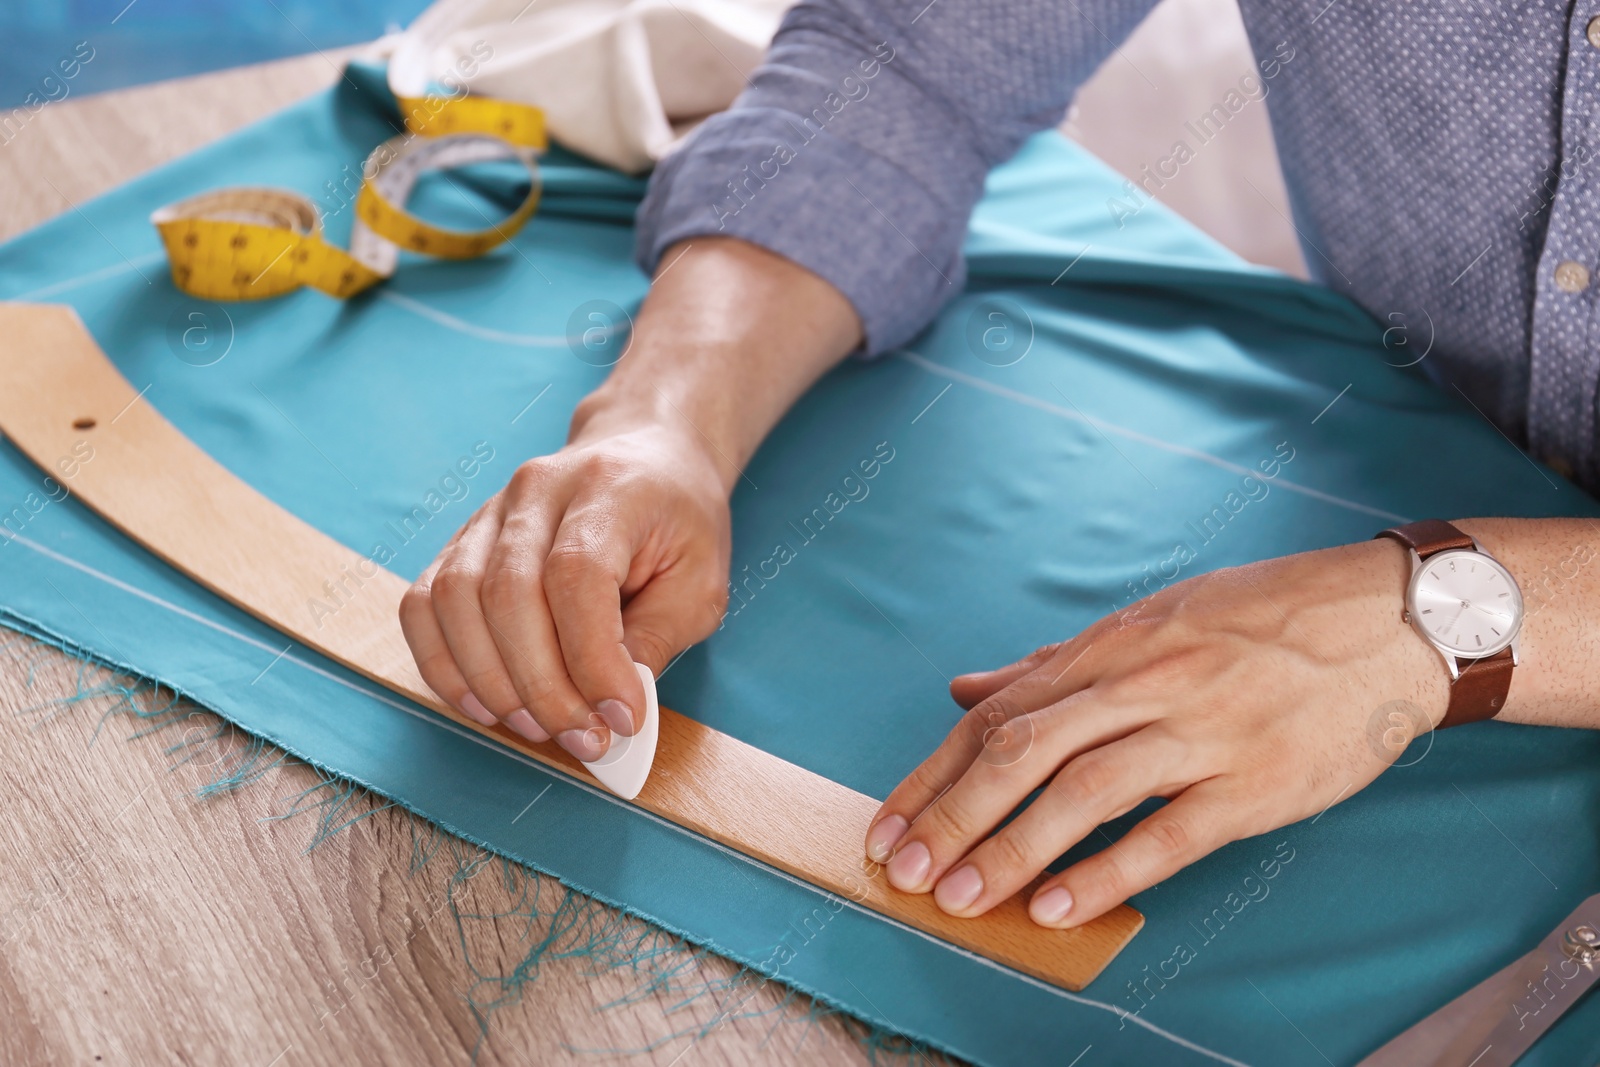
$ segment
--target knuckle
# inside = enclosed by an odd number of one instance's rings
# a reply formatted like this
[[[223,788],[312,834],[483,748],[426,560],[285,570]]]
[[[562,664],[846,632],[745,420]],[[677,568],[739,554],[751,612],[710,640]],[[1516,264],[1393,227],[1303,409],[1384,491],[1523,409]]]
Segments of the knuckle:
[[[1081,869],[1074,878],[1073,893],[1081,899],[1097,901],[1119,901],[1132,893],[1135,887],[1121,859],[1114,850],[1101,853],[1083,864]]]
[[[1028,668],[1036,668],[1054,659],[1067,645],[1068,641],[1059,641],[1040,646],[1026,657],[1023,661]]]
[[[570,677],[580,691],[586,690],[592,685],[604,685],[604,680],[611,674],[617,658],[616,645],[607,640],[602,642],[586,641],[579,644],[570,651],[563,649],[563,661]]]
[[[980,716],[985,726],[1002,725],[1013,718],[1026,714],[1026,710],[1016,697],[1011,687],[1007,687],[976,705],[972,714]]]
[[[1057,779],[1062,795],[1086,818],[1091,817],[1095,808],[1101,805],[1116,783],[1117,770],[1111,761],[1094,751],[1080,756],[1069,764]]]
[[[932,840],[948,842],[965,842],[973,837],[976,829],[973,818],[962,800],[957,796],[954,790],[929,807],[919,821],[924,824]]]
[[[535,585],[535,579],[514,566],[502,565],[492,569],[482,580],[480,593],[483,606],[489,614],[499,617],[512,613],[528,600],[530,591]]]
[[[992,730],[1002,727],[1013,720],[1028,713],[1008,687],[980,702],[964,715],[957,728],[960,732],[962,740],[974,751],[981,750]]]
[[[1188,855],[1193,846],[1193,835],[1182,818],[1158,813],[1147,819],[1145,830],[1153,844],[1163,855],[1175,857]]]
[[[453,562],[443,565],[436,575],[433,584],[444,596],[462,595],[476,603],[480,577],[472,567],[463,564]]]
[[[542,719],[546,713],[558,719],[565,719],[570,709],[555,697],[557,690],[556,684],[541,671],[521,671],[514,683],[522,705]]]
[[[908,775],[906,782],[919,794],[929,798],[936,797],[946,789],[948,783],[938,776],[932,768],[930,762],[921,763]]]
[[[446,650],[441,649],[417,661],[418,670],[429,687],[445,699],[454,699],[450,691],[457,673],[453,659]]]
[[[1215,649],[1205,646],[1193,636],[1185,635],[1186,639],[1163,655],[1153,660],[1150,669],[1153,679],[1174,687],[1186,687],[1210,673],[1217,660]]]
[[[580,472],[585,482],[611,483],[617,481],[631,471],[632,465],[622,457],[608,451],[599,451],[586,454],[580,465]]]
[[[470,691],[495,715],[502,718],[515,710],[520,706],[514,690],[502,675],[491,671],[477,671],[464,677]]]
[[[513,491],[519,494],[536,494],[550,485],[554,469],[548,457],[539,457],[523,462],[513,473],[508,484]]]
[[[996,873],[1032,873],[1034,868],[1041,865],[1023,833],[1008,828],[991,838],[986,849],[985,867]]]
[[[1139,600],[1098,621],[1087,631],[1095,642],[1103,642],[1110,648],[1120,648],[1124,642],[1140,641],[1148,637],[1151,630],[1161,625],[1165,613],[1147,598]]]
[[[424,612],[431,610],[431,588],[420,583],[411,585],[400,599],[399,614],[402,620],[415,617]]]
[[[598,554],[592,547],[580,540],[568,539],[559,543],[552,548],[546,562],[544,573],[544,583],[547,590],[557,590],[566,588],[599,564]]]
[[[629,635],[640,653],[646,657],[647,664],[660,664],[662,669],[676,652],[672,642],[652,629],[645,627],[635,627]]]
[[[969,759],[981,751],[984,737],[989,727],[981,711],[984,705],[980,704],[964,714],[957,722],[948,736],[947,744],[960,752],[963,758]]]

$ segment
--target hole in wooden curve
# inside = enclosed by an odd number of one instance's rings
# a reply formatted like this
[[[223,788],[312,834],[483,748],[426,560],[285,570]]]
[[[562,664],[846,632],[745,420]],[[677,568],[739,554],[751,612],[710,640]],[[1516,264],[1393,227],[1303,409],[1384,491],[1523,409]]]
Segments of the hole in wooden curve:
[[[72,425],[76,430],[86,430],[93,429],[97,424],[96,420],[91,417],[83,417],[75,420]]]

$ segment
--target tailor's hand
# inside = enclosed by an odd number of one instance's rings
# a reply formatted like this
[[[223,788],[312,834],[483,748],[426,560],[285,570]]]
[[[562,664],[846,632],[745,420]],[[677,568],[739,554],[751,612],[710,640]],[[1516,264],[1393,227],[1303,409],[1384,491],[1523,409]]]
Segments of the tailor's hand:
[[[536,742],[553,737],[578,759],[591,762],[609,747],[613,731],[631,735],[642,723],[644,693],[632,660],[660,675],[678,652],[715,631],[724,614],[731,543],[728,498],[763,438],[804,389],[861,342],[862,329],[852,304],[827,281],[781,256],[736,238],[705,236],[676,244],[664,253],[623,357],[601,385],[576,407],[566,448],[520,465],[509,485],[474,515],[401,601],[401,625],[425,681],[443,700],[487,726],[499,721]]]
[[[1155,796],[1170,800],[1116,843],[1043,882],[1031,896],[1030,915],[1042,927],[1069,928],[1087,922],[1221,846],[1316,814],[1367,785],[1400,754],[1374,742],[1369,724],[1376,708],[1396,699],[1412,700],[1436,726],[1448,703],[1448,674],[1436,653],[1400,619],[1408,566],[1402,547],[1386,540],[1302,554],[1193,578],[1168,587],[1065,641],[998,670],[959,677],[951,686],[954,699],[969,710],[936,752],[901,783],[883,805],[867,835],[868,856],[887,865],[889,882],[907,892],[932,892],[941,909],[955,916],[977,916],[1025,887],[1054,860],[1105,822]],[[995,828],[1029,793],[1044,785],[1040,796],[1004,829]]]
[[[573,437],[562,451],[522,463],[506,487],[478,509],[407,593],[400,608],[402,628],[425,681],[443,700],[486,726],[501,722],[534,742],[554,739],[579,760],[591,761],[607,750],[613,731],[630,736],[642,723],[645,694],[632,662],[641,662],[659,676],[675,654],[716,630],[725,607],[730,538],[727,489],[704,444],[682,420],[641,419],[626,425],[601,417],[584,420],[582,407]]]

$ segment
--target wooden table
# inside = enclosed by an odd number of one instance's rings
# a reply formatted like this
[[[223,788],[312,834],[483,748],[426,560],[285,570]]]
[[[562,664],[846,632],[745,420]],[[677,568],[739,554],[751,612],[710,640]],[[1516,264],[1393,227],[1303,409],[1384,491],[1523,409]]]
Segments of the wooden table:
[[[197,798],[196,791],[253,759],[253,744],[209,713],[0,629],[0,811],[0,1063],[223,1063],[245,1067],[348,1063],[483,1063],[622,1062],[642,1064],[867,1063],[864,1027],[632,919],[483,854],[376,798],[326,784],[314,768],[267,753],[253,765],[265,772],[236,789]],[[7,237],[332,82],[341,56],[313,56],[49,105],[0,152],[0,238]],[[557,905],[563,934],[524,987],[506,983],[548,934]],[[875,1050],[880,1063],[927,1060],[915,1050]],[[307,850],[320,829],[361,818]],[[171,709],[157,720],[139,720],[132,708]],[[563,952],[595,942],[599,954]]]

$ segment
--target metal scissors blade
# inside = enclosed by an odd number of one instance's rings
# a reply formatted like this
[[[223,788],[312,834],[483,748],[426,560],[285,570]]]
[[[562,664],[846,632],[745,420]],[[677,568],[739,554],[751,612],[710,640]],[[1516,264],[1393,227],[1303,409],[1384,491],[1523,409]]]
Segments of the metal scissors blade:
[[[1358,1067],[1511,1067],[1551,1025],[1600,980],[1600,893],[1588,898],[1533,950],[1403,1032],[1362,1061]]]

